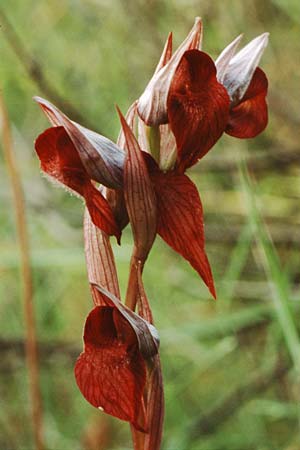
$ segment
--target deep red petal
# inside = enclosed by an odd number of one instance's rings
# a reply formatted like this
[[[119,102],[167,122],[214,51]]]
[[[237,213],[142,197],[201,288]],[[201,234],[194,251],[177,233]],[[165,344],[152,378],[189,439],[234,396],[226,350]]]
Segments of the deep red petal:
[[[201,202],[197,189],[193,182],[186,175],[176,174],[175,172],[163,173],[157,171],[152,173],[153,181],[157,191],[158,205],[158,233],[173,249],[184,257],[200,275],[214,297],[216,297],[212,273],[205,250],[203,219],[203,214]]]
[[[122,187],[124,152],[110,140],[91,130],[87,129],[72,121],[56,107],[48,101],[39,97],[34,97],[34,99],[40,106],[52,125],[55,127],[63,127],[66,132],[73,143],[85,169],[89,177],[95,181],[100,183],[108,187],[118,189]]]
[[[53,127],[46,130],[40,135],[38,137],[35,143],[35,148],[41,163],[41,169],[56,180],[62,183],[81,195],[83,195],[83,187],[89,180],[89,178],[74,146],[63,127]]]
[[[85,187],[83,194],[92,220],[95,225],[109,235],[115,235],[118,242],[120,242],[121,232],[118,227],[115,220],[110,206],[107,201],[90,181]]]
[[[203,157],[207,152],[216,142],[220,137],[224,131],[228,121],[229,107],[229,98],[226,89],[217,81],[216,74],[216,69],[213,61],[206,53],[196,50],[192,50],[185,52],[177,68],[171,84],[167,103],[168,111],[168,116],[171,128],[175,136],[178,150],[178,166],[184,170],[196,163],[198,159]]]
[[[89,315],[86,322],[84,335],[85,345],[85,350],[78,358],[75,368],[75,375],[78,386],[85,398],[94,406],[103,410],[109,414],[131,423],[140,431],[146,431],[143,395],[146,379],[146,372],[145,363],[139,352],[130,339],[128,343],[115,337],[115,328],[112,322],[113,307],[95,307]]]
[[[86,346],[103,347],[107,346],[112,345],[117,338],[117,331],[114,324],[113,315],[114,308],[109,306],[100,306],[93,309],[88,316],[85,324],[84,333],[84,342]]]
[[[226,133],[232,136],[240,138],[251,138],[256,136],[264,130],[268,122],[268,112],[266,98],[268,87],[268,81],[264,72],[259,68],[257,68],[254,74],[250,84],[242,100],[235,106],[231,109],[228,124],[226,129]]]
[[[120,236],[120,232],[116,224],[109,204],[99,191],[94,187],[84,167],[73,143],[63,127],[52,127],[43,132],[37,139],[35,143],[35,148],[41,162],[41,167],[43,171],[53,178],[84,197],[93,222],[97,226],[109,235],[115,235],[119,240]]]

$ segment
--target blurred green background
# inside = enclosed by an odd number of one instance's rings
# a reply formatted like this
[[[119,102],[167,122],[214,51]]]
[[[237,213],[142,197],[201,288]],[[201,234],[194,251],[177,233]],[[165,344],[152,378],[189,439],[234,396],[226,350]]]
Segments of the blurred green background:
[[[192,268],[158,238],[145,270],[145,284],[160,334],[166,399],[166,412],[163,450],[299,450],[300,396],[299,291],[300,269],[300,193],[299,104],[300,6],[298,0],[225,0],[221,1],[195,0],[39,0],[0,0],[0,84],[10,116],[16,153],[25,194],[34,280],[34,292],[41,362],[41,375],[46,441],[48,450],[123,450],[131,448],[128,425],[97,411],[84,400],[76,386],[73,374],[74,363],[82,347],[81,335],[85,316],[92,307],[85,271],[82,232],[83,203],[52,185],[41,176],[33,145],[34,138],[50,125],[32,100],[32,95],[41,95],[57,103],[57,96],[69,102],[87,126],[115,140],[119,129],[115,103],[124,111],[141,94],[157,62],[168,32],[174,31],[175,47],[185,37],[197,15],[204,19],[204,49],[215,58],[224,47],[240,33],[244,33],[243,44],[264,31],[270,31],[270,44],[260,64],[268,75],[270,83],[269,100],[270,122],[266,131],[256,140],[243,141],[225,136],[190,173],[199,188],[205,212],[207,250],[215,277],[218,299],[215,303]],[[24,322],[20,291],[19,258],[11,191],[2,152],[0,150],[0,378],[0,448],[4,450],[33,450],[27,375],[24,356]],[[125,288],[132,241],[127,227],[121,248],[114,245],[123,292]],[[240,160],[245,160],[252,178],[242,177]]]

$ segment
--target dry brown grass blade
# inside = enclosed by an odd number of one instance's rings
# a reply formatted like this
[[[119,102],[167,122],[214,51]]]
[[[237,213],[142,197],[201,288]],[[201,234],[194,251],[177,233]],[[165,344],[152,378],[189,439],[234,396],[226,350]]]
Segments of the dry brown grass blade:
[[[26,344],[25,342],[30,391],[30,395],[32,411],[32,424],[34,436],[35,450],[44,450],[42,426],[42,412],[41,395],[39,383],[39,370],[37,340],[35,319],[34,314],[32,273],[30,259],[29,240],[25,212],[25,203],[19,174],[16,159],[14,154],[12,138],[9,120],[4,101],[1,91],[0,92],[0,113],[2,137],[2,145],[13,194],[13,198],[16,221],[16,227],[19,244],[21,264],[22,291],[26,334]]]

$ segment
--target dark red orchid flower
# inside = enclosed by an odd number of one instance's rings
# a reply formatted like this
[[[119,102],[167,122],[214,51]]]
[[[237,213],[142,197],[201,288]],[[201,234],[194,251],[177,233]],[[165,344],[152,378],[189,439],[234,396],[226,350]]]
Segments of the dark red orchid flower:
[[[76,193],[85,198],[86,204],[94,224],[111,236],[113,233],[119,240],[120,236],[120,232],[115,222],[111,208],[106,200],[92,182],[79,157],[74,145],[63,127],[54,127],[48,129],[39,136],[35,143],[35,148],[41,162],[41,169],[48,175],[57,181],[63,184]]]
[[[214,63],[208,55],[196,49],[185,52],[182,57],[174,74],[170,87],[167,102],[167,110],[170,127],[176,139],[177,151],[177,170],[183,171],[192,166],[207,153],[224,132],[233,136],[241,138],[249,138],[254,137],[266,127],[268,119],[266,99],[268,82],[264,72],[256,65],[267,43],[269,34],[265,33],[252,41],[234,57],[226,48],[220,57],[219,62]],[[224,52],[228,59],[224,61]]]
[[[54,126],[46,130],[36,139],[35,148],[41,163],[41,169],[53,179],[63,184],[72,191],[78,194],[84,198],[94,224],[104,231],[109,235],[115,235],[119,241],[121,233],[109,204],[106,199],[94,185],[93,180],[118,190],[122,185],[122,167],[124,160],[124,152],[113,143],[106,138],[82,127],[69,119],[53,105],[45,100],[36,98],[46,115]]]
[[[146,364],[138,348],[137,338],[131,326],[116,308],[109,306],[98,306],[93,309],[87,318],[84,330],[84,351],[78,359],[75,368],[75,375],[78,386],[82,393],[89,403],[109,414],[133,424],[135,428],[141,431],[146,431],[145,414],[145,408],[143,394],[146,381]]]
[[[147,424],[146,417],[147,405],[144,395],[144,390],[147,378],[147,365],[158,352],[158,336],[154,327],[120,302],[115,296],[99,286],[94,285],[94,289],[101,294],[102,304],[94,308],[87,317],[84,329],[84,351],[78,358],[75,368],[75,375],[78,386],[82,393],[89,403],[109,414],[131,423],[137,430],[147,432]],[[100,298],[94,297],[97,302]]]
[[[268,87],[268,82],[265,74],[258,66],[259,61],[268,43],[268,33],[264,33],[257,37],[236,54],[236,50],[241,40],[242,36],[238,36],[234,41],[225,48],[216,61],[217,75],[218,81],[222,83],[228,92],[231,101],[229,119],[225,132],[230,135],[240,138],[252,138],[256,136],[264,130],[268,121],[268,114],[266,98]]]

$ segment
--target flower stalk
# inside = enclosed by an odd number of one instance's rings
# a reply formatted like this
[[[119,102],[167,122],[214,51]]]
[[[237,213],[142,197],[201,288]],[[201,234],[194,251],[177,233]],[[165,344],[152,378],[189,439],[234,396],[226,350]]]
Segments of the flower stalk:
[[[258,64],[268,41],[268,33],[263,33],[236,54],[241,35],[228,45],[215,62],[202,49],[203,28],[201,19],[197,17],[191,31],[176,51],[172,54],[172,34],[169,35],[154,74],[141,95],[130,107],[125,117],[118,111],[121,124],[121,130],[116,144],[104,137],[75,123],[48,101],[35,97],[52,125],[37,138],[35,146],[43,171],[84,198],[86,205],[84,232],[86,263],[94,307],[87,317],[84,328],[84,348],[75,365],[75,376],[79,388],[89,404],[130,423],[134,450],[160,450],[163,430],[164,408],[163,382],[159,354],[159,336],[153,324],[151,308],[143,285],[142,274],[157,234],[175,251],[185,259],[199,275],[215,299],[216,293],[213,277],[205,246],[203,208],[198,190],[186,172],[207,154],[224,133],[242,139],[254,137],[265,129],[268,119],[266,97],[269,82]],[[120,244],[122,229],[130,222],[134,243],[130,263],[128,284],[125,302],[121,299],[116,267],[109,237],[115,235]]]

